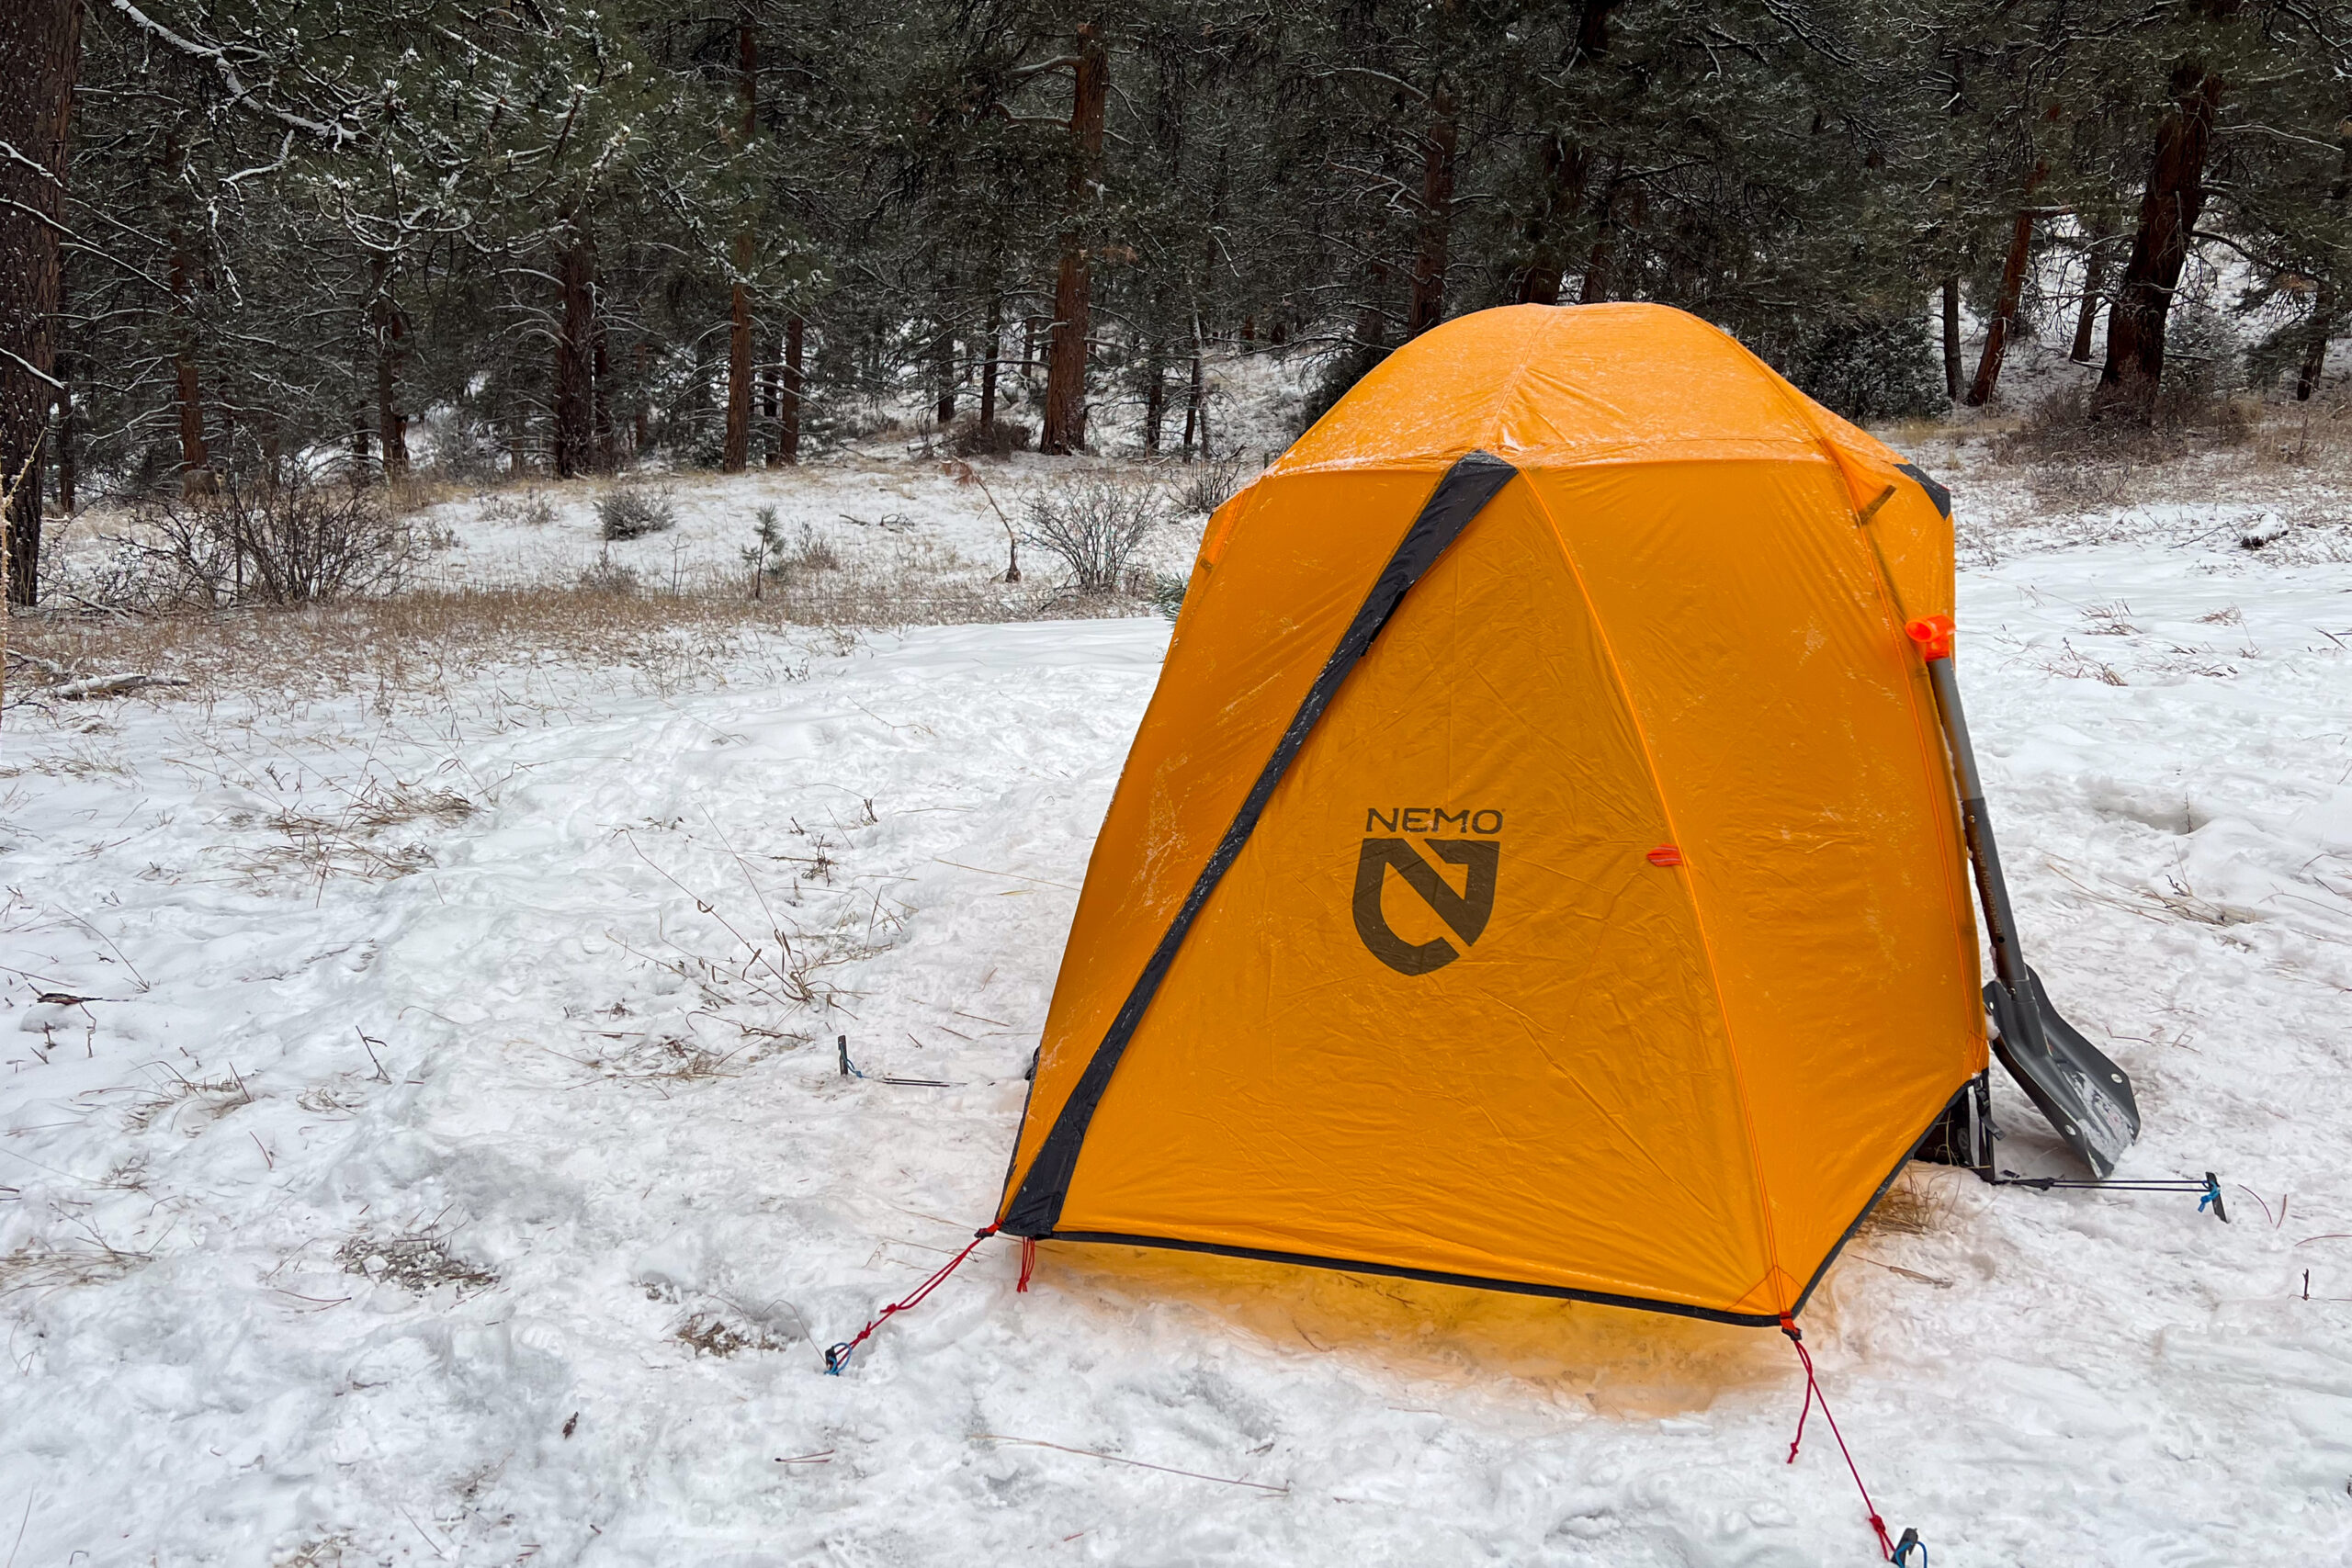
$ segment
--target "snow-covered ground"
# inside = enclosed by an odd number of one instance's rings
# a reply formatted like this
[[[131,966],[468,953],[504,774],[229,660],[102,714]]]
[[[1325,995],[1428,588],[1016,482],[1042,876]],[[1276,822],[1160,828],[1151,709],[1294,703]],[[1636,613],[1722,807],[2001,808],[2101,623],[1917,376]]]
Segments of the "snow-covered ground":
[[[1139,618],[920,628],[855,639],[773,635],[726,680],[641,690],[606,671],[537,669],[527,707],[503,700],[495,666],[454,687],[290,705],[267,691],[10,712],[0,749],[0,1540],[13,1563],[1544,1563],[1805,1565],[1871,1559],[1860,1507],[1826,1430],[1784,1465],[1803,1382],[1780,1337],[1658,1316],[1214,1259],[1048,1245],[1026,1295],[1000,1241],[830,1378],[819,1355],[960,1248],[994,1202],[1089,844],[1157,672],[1166,625]],[[2352,551],[2334,530],[2244,549],[2263,509],[2155,508],[2032,529],[1987,513],[1963,479],[1962,667],[2028,941],[2061,1006],[2133,1074],[2148,1125],[2125,1175],[2223,1174],[2232,1225],[2172,1195],[2021,1192],[1919,1167],[1838,1266],[1805,1320],[1833,1405],[1888,1522],[1920,1529],[1937,1565],[2342,1562],[2352,1542]],[[923,535],[985,567],[1003,536],[982,500],[930,461],[695,485],[683,537],[723,566],[761,503],[877,551]],[[540,525],[449,512],[472,580],[564,581],[595,548],[583,511]],[[2054,1170],[2053,1145],[2005,1082],[2006,1164]]]

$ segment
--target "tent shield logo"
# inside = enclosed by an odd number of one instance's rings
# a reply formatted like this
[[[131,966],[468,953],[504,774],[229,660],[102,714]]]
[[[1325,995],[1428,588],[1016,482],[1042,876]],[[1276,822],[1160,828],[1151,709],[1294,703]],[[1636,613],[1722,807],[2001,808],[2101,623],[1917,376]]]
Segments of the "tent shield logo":
[[[1392,969],[1408,976],[1424,975],[1456,960],[1462,951],[1442,936],[1419,944],[1405,942],[1389,926],[1381,905],[1387,870],[1394,868],[1409,889],[1426,902],[1465,947],[1476,942],[1492,915],[1500,845],[1493,840],[1425,839],[1421,840],[1438,859],[1466,869],[1464,890],[1457,893],[1446,876],[1402,837],[1366,837],[1361,845],[1351,908],[1357,932],[1368,951]]]

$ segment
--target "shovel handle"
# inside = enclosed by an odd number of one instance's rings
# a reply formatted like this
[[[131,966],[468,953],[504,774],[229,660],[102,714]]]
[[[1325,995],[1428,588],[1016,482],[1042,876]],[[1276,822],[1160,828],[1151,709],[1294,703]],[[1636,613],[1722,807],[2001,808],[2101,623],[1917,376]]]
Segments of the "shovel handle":
[[[1953,667],[1951,619],[1939,616],[1912,624],[1905,630],[1920,646],[1935,694],[1955,774],[1963,834],[1985,920],[1996,978],[2017,1004],[2012,1010],[2025,1039],[2019,1043],[2039,1052],[2043,1049],[2039,1009],[2027,987],[2027,972]]]

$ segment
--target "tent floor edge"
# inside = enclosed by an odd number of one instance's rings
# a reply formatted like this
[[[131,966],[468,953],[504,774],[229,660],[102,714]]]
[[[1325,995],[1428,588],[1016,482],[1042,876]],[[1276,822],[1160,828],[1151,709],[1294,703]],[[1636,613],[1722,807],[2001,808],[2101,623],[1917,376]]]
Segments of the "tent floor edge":
[[[1983,1073],[1969,1080],[1910,1144],[1841,1233],[1786,1313],[1747,1313],[1580,1288],[1415,1268],[1411,1266],[1132,1233],[1038,1227],[1033,1232],[1009,1221],[998,1228],[1029,1242],[1047,1240],[1140,1247],[1355,1273],[1372,1274],[1456,1287],[1578,1302],[1741,1326],[1780,1329],[1804,1311],[1851,1239],[1910,1163],[1918,1159],[1955,1106],[1986,1081]],[[1978,1122],[1989,1144],[1989,1117]]]
[[[1319,1269],[1338,1272],[1370,1274],[1464,1288],[1556,1299],[1684,1317],[1736,1326],[1778,1328],[1782,1321],[1780,1314],[1749,1314],[1566,1286],[1419,1269],[1408,1266],[1176,1238],[1111,1232],[1056,1230],[1036,1239],[1141,1247]]]
[[[1919,1150],[1934,1134],[1951,1106],[1950,1101],[1906,1147],[1905,1151],[1874,1190],[1826,1254],[1786,1315],[1792,1319],[1803,1312],[1848,1245],[1911,1162],[1919,1157]],[[1775,1317],[1773,1326],[1781,1326],[1781,1320]]]

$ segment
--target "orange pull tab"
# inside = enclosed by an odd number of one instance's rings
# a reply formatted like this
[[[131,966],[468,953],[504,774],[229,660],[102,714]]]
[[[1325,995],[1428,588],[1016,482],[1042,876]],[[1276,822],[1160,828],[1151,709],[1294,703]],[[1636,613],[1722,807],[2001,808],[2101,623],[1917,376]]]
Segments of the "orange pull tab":
[[[1905,627],[1906,634],[1918,645],[1922,657],[1929,660],[1952,658],[1955,626],[1951,616],[1939,614],[1911,621]]]
[[[1646,852],[1645,859],[1653,865],[1667,868],[1679,867],[1684,863],[1682,855],[1678,846],[1668,844],[1658,846]]]

